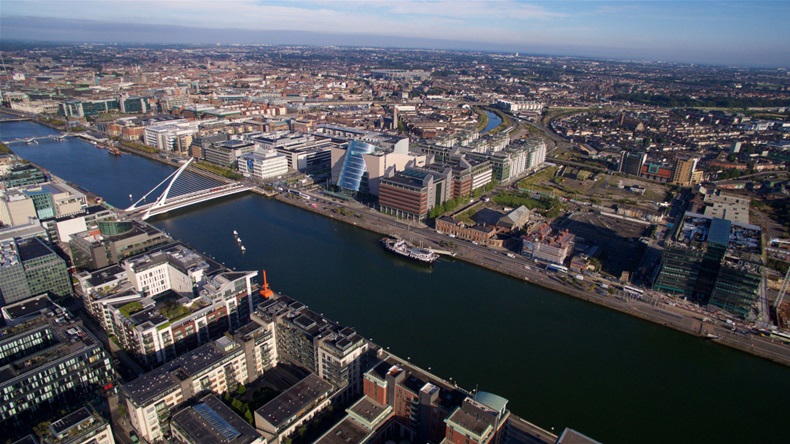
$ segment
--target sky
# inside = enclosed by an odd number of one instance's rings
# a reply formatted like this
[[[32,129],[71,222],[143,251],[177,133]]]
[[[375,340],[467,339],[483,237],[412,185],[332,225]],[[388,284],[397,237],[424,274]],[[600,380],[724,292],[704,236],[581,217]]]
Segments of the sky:
[[[212,0],[0,0],[0,39],[67,41],[157,43],[321,44],[326,45],[404,47],[508,51],[530,54],[544,54],[733,65],[790,67],[790,1],[714,1],[710,0],[672,1],[624,1],[420,0]]]

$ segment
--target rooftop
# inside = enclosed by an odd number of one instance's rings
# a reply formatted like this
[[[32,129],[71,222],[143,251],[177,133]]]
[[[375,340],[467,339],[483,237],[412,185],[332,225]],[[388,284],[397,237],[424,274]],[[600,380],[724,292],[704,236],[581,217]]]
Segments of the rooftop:
[[[52,310],[56,307],[46,294],[26,299],[3,307],[3,314],[9,324],[9,325],[18,323],[14,322],[26,317],[40,313],[43,310],[48,309]]]
[[[367,427],[372,428],[382,420],[392,409],[390,406],[381,404],[377,402],[369,397],[365,396],[347,409],[348,413]]]
[[[728,250],[734,253],[747,254],[759,257],[762,251],[762,232],[759,226],[712,217],[697,213],[685,212],[681,227],[675,239],[675,243],[695,247],[700,246],[704,243],[712,243],[726,246]]]
[[[348,416],[347,416],[328,431],[316,441],[316,444],[354,444],[366,442],[365,439],[371,432]]]
[[[160,396],[162,392],[179,386],[180,381],[199,373],[230,355],[243,352],[239,347],[234,347],[229,351],[223,346],[214,341],[203,345],[188,353],[166,363],[162,366],[134,380],[123,385],[122,388],[129,398],[139,405],[144,405]]]
[[[41,367],[54,364],[62,359],[95,347],[99,346],[98,342],[66,309],[58,308],[45,308],[40,315],[17,325],[6,327],[0,330],[0,346],[16,343],[21,347],[17,353],[7,355],[0,363],[0,383],[4,383],[16,377],[33,372]],[[41,331],[41,340],[35,346],[30,342],[21,339]]]
[[[570,428],[566,428],[557,440],[556,444],[600,444],[599,442],[592,439]]]
[[[26,261],[49,255],[55,255],[54,251],[41,239],[37,237],[28,239],[17,241],[17,245],[20,257],[23,262]]]
[[[51,423],[49,427],[55,436],[58,436],[65,432],[86,422],[93,423],[95,419],[93,415],[87,408],[83,407]]]
[[[479,417],[468,412],[459,407],[444,421],[449,425],[452,425],[456,428],[461,428],[472,433],[474,436],[481,437],[486,436],[492,428],[490,424]]]
[[[278,429],[287,423],[294,417],[302,413],[306,413],[315,405],[334,391],[334,387],[329,383],[314,374],[311,374],[306,377],[268,403],[258,409],[255,413]]]
[[[182,410],[173,415],[172,422],[196,444],[212,444],[216,443],[237,444],[248,444],[260,438],[260,434],[254,428],[235,413],[212,394],[200,399],[198,403]]]

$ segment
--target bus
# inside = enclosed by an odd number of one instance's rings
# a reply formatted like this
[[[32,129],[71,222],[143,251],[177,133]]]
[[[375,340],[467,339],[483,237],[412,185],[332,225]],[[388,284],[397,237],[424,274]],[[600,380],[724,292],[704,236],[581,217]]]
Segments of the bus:
[[[634,297],[640,297],[644,295],[644,290],[637,288],[625,285],[623,287],[624,292],[629,296]]]
[[[294,189],[290,189],[288,190],[291,195],[302,198],[306,200],[310,200],[310,196],[307,194]]]
[[[568,273],[568,268],[564,266],[555,264],[548,264],[546,268],[547,271],[553,271],[565,273]]]

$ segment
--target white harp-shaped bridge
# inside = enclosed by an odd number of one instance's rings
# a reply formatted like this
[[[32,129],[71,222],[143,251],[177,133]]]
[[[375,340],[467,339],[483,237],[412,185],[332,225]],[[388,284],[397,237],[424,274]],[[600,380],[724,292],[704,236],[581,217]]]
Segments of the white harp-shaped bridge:
[[[177,209],[250,190],[252,187],[237,182],[226,184],[208,183],[194,184],[184,189],[179,189],[180,193],[171,196],[179,177],[188,167],[194,159],[193,157],[131,206],[125,210],[128,215],[135,216],[141,215],[142,220]],[[149,196],[162,187],[165,183],[169,183],[163,193],[152,203],[145,203],[141,205]]]

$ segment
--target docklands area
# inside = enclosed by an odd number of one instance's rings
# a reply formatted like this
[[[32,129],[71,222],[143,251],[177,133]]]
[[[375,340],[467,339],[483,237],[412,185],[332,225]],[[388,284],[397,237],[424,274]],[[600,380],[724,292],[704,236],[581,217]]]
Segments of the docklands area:
[[[294,46],[19,45],[3,48],[0,175],[0,299],[4,324],[0,332],[0,421],[5,441],[28,443],[428,443],[781,442],[786,434],[779,426],[790,411],[782,395],[789,392],[790,338],[788,172],[790,133],[788,77],[785,70],[530,56],[512,53]]]

